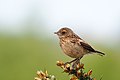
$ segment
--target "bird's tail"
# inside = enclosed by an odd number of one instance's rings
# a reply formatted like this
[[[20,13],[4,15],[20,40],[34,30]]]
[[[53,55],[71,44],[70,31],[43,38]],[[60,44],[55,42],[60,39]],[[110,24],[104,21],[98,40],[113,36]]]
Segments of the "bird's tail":
[[[106,54],[104,53],[99,51],[95,51],[95,53],[99,53],[100,56],[104,56]]]

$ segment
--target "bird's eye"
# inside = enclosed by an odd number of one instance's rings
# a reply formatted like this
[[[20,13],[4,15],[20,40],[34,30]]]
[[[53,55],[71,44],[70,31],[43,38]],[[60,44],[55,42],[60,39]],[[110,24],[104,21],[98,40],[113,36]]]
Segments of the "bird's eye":
[[[66,34],[65,30],[64,32],[63,30],[62,35]]]

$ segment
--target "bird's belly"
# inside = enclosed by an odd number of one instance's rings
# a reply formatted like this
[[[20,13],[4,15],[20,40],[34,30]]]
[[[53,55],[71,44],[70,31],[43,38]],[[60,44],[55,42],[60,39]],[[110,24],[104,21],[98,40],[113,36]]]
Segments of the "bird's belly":
[[[66,44],[62,44],[61,46],[63,50],[64,53],[69,56],[73,58],[75,58],[82,57],[84,54],[83,48],[79,45],[78,44],[70,43],[64,43]]]

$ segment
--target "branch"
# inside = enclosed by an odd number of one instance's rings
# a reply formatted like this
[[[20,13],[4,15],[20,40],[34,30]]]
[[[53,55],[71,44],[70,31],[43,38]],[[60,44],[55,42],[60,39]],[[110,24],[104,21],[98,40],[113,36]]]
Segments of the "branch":
[[[73,64],[64,63],[61,61],[57,61],[57,64],[56,65],[64,70],[62,71],[68,74],[68,75],[72,75],[70,79],[71,80],[96,80],[96,79],[91,77],[92,73],[92,70],[87,71],[89,72],[84,72],[84,68],[85,70],[84,65],[83,63],[79,64],[81,63],[76,64],[76,67],[73,67]],[[47,71],[43,72],[41,71],[37,71],[37,77],[35,77],[35,80],[57,80],[54,75],[49,75]]]
[[[76,66],[76,67],[71,66],[74,64],[66,64],[61,61],[57,61],[57,66],[61,67],[63,70],[63,72],[68,73],[68,75],[72,75],[73,76],[69,79],[72,80],[96,80],[96,79],[91,77],[92,73],[92,70],[90,70],[86,73],[87,72],[84,72],[85,67],[84,69],[84,64],[82,63],[80,64],[79,62]]]

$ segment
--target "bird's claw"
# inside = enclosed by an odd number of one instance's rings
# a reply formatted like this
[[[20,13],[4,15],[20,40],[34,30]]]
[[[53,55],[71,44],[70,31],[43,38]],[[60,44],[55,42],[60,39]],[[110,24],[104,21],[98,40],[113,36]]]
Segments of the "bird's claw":
[[[64,65],[71,64],[71,62],[67,62],[65,63],[64,64]]]

